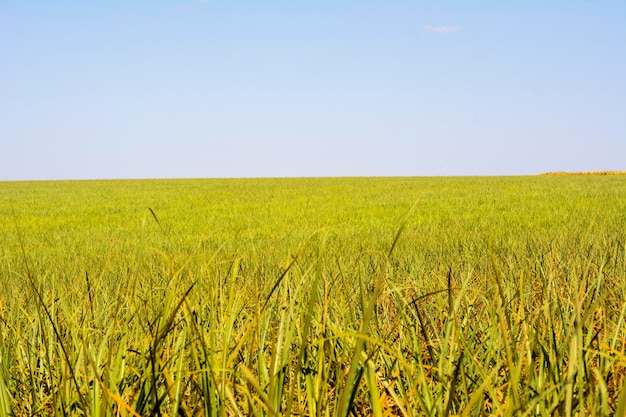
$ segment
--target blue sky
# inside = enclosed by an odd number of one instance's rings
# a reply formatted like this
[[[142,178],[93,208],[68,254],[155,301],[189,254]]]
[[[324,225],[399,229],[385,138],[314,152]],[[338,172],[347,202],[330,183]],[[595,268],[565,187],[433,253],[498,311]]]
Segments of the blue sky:
[[[133,1],[0,1],[0,180],[119,178],[448,175],[515,175],[559,171],[626,170],[626,1],[358,1],[344,0],[242,1],[211,0]]]

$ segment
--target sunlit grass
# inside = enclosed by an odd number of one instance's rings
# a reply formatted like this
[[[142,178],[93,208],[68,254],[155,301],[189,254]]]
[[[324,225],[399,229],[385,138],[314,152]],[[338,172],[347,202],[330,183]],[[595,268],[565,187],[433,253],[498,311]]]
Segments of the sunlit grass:
[[[626,302],[626,182],[622,176],[542,176],[478,178],[361,178],[113,181],[0,183],[0,415],[266,415],[625,415],[626,411]]]

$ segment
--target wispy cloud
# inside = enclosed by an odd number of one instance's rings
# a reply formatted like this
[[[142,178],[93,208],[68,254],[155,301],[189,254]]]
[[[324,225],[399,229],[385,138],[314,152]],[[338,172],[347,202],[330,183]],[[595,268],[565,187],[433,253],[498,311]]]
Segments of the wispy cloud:
[[[461,28],[457,26],[437,26],[427,25],[423,27],[425,31],[430,33],[441,34],[448,34],[458,32],[462,29]]]

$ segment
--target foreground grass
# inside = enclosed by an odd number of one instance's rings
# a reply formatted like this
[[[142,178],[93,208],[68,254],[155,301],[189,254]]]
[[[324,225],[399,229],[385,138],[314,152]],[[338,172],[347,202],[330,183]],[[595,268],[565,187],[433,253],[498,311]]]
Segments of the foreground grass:
[[[626,415],[626,329],[626,182],[622,177],[417,178],[137,181],[0,183],[0,338],[0,415],[342,415]]]

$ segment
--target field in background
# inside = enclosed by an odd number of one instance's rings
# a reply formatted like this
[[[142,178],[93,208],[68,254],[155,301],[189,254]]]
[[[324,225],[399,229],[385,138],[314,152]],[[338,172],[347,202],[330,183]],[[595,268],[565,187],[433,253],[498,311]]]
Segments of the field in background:
[[[566,176],[573,175],[626,175],[626,171],[585,171],[583,172],[548,172],[540,175]]]
[[[485,415],[615,415],[626,412],[626,178],[622,176],[547,176],[528,177],[432,178],[362,178],[10,182],[0,183],[0,415],[178,415]]]

